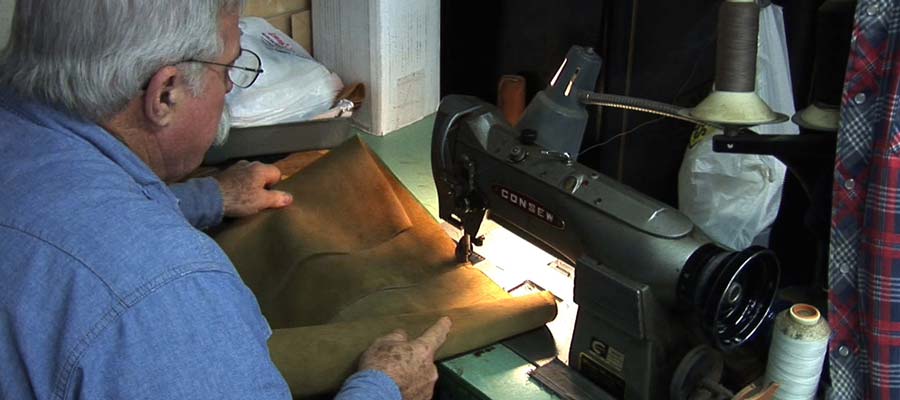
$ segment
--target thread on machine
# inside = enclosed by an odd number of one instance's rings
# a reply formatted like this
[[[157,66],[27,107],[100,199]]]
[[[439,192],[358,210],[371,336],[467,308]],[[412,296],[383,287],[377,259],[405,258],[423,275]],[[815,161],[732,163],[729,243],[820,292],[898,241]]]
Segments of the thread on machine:
[[[720,6],[717,37],[716,62],[716,76],[715,89],[720,91],[737,92],[755,92],[755,87],[757,52],[759,28],[759,7],[755,2],[741,3],[727,1]]]
[[[807,304],[797,304],[781,312],[776,318],[764,381],[766,385],[771,382],[778,382],[780,387],[776,394],[775,399],[813,399],[817,390],[831,332],[827,322],[816,308]]]

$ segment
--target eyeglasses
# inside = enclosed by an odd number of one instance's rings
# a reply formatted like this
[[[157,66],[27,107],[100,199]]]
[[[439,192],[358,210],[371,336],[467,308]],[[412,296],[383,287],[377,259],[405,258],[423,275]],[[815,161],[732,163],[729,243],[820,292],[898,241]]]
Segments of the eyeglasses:
[[[192,62],[222,66],[227,68],[229,80],[236,86],[242,88],[248,88],[255,82],[259,75],[264,72],[261,68],[261,59],[257,54],[250,50],[242,48],[239,55],[232,64],[225,64],[214,62],[201,60],[191,59],[182,62]]]

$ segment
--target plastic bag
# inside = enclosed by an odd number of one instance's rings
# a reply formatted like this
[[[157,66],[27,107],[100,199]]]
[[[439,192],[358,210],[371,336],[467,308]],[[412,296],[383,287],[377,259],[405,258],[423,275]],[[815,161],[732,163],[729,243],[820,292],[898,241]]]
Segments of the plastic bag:
[[[711,136],[723,133],[710,127],[698,127],[693,134],[679,172],[678,192],[680,209],[713,240],[734,249],[742,249],[752,244],[766,244],[768,231],[777,216],[786,169],[782,163],[773,157],[747,154],[714,153],[712,149]],[[757,93],[774,111],[791,116],[795,110],[792,96],[783,19],[781,8],[774,4],[762,9],[760,15],[760,32],[757,71]],[[780,124],[762,125],[751,128],[761,134],[796,134],[800,130],[790,122]]]
[[[263,72],[249,89],[235,88],[226,98],[232,117],[232,125],[239,127],[267,125],[308,120],[329,110],[343,87],[341,79],[311,57],[308,52],[291,38],[261,18],[253,17],[245,17],[240,20],[239,26],[242,32],[241,45],[259,55],[261,59]]]

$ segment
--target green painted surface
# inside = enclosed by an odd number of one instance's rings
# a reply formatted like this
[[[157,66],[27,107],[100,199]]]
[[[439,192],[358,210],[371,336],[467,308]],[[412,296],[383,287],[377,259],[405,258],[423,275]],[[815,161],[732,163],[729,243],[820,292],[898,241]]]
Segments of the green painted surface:
[[[494,345],[439,363],[442,374],[444,380],[448,373],[453,375],[452,379],[446,379],[439,387],[440,391],[453,394],[447,397],[453,399],[466,399],[471,398],[500,400],[513,399],[555,400],[559,398],[546,390],[530,377],[529,373],[535,369],[533,365],[503,345]]]
[[[413,195],[417,198],[434,217],[438,219],[438,204],[435,186],[431,168],[431,140],[434,121],[433,114],[415,123],[383,136],[376,136],[357,130],[359,135],[384,162]]]

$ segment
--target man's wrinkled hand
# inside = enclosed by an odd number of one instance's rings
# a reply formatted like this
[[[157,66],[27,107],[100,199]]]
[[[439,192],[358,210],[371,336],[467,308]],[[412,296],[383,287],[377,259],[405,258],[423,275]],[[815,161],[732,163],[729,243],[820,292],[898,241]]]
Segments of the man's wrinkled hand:
[[[252,215],[269,208],[277,208],[284,207],[292,203],[293,199],[289,193],[275,190],[271,190],[267,188],[281,180],[281,172],[276,166],[256,162],[240,161],[218,174],[213,176],[218,182],[223,196],[224,210],[224,215],[228,217],[242,217]]]
[[[438,375],[434,360],[435,352],[445,341],[451,325],[450,318],[443,317],[418,338],[410,341],[404,331],[399,329],[376,340],[362,356],[360,362],[360,370],[378,370],[384,372],[393,379],[398,386],[405,400],[429,399],[433,396],[434,388]]]

